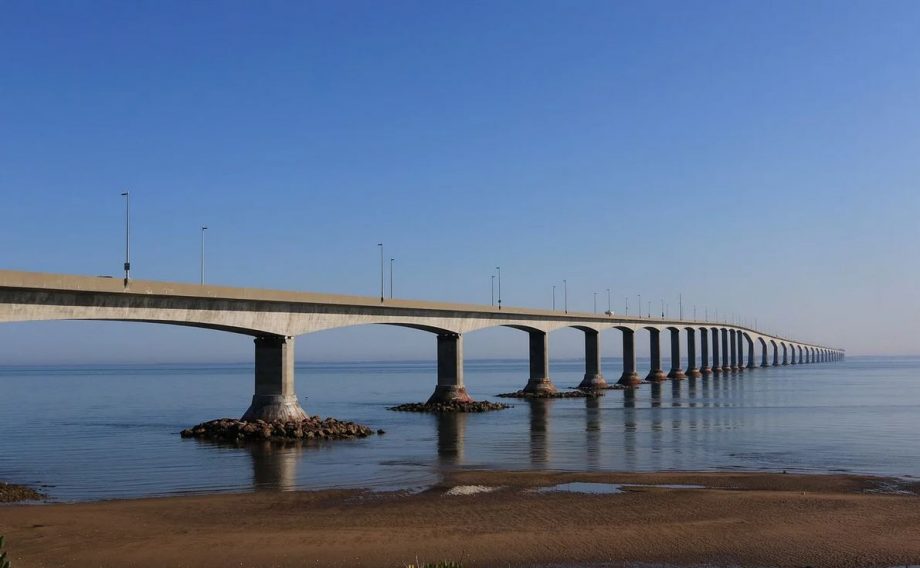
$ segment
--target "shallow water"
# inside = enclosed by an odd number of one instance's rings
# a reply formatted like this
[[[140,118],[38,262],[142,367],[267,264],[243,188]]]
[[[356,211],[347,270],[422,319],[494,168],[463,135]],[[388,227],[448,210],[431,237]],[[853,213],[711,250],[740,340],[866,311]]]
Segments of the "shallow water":
[[[657,470],[782,470],[812,472],[852,472],[898,476],[920,476],[920,441],[915,434],[920,408],[920,358],[852,358],[842,362],[752,370],[735,376],[643,385],[634,392],[611,391],[599,399],[515,401],[512,409],[481,414],[440,416],[386,411],[387,406],[426,399],[435,386],[433,363],[298,364],[298,392],[308,413],[353,420],[386,430],[386,435],[303,448],[256,446],[241,449],[179,438],[180,429],[211,418],[240,416],[252,394],[252,368],[244,366],[171,366],[0,368],[0,480],[43,486],[55,500],[85,500],[214,491],[346,487],[413,489],[436,483],[444,469],[465,468],[652,471]],[[520,388],[526,382],[527,361],[469,361],[466,366],[466,385],[477,400]],[[551,371],[559,388],[577,385],[583,372],[582,362],[555,362]],[[604,361],[608,377],[615,380],[620,361]]]

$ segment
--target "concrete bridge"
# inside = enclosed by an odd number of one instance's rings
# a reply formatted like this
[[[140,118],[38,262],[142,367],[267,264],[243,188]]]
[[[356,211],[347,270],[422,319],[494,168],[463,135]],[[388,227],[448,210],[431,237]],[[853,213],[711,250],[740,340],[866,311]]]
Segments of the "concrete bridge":
[[[334,328],[371,324],[402,326],[431,332],[437,339],[437,385],[429,401],[470,401],[463,380],[463,334],[502,325],[529,334],[530,375],[524,390],[535,392],[556,390],[549,376],[548,334],[568,326],[584,332],[586,364],[581,388],[602,388],[607,385],[601,369],[600,333],[612,328],[622,332],[623,366],[618,383],[632,387],[642,382],[636,367],[636,333],[648,329],[650,340],[651,370],[646,379],[653,382],[764,367],[838,361],[845,355],[842,349],[769,335],[747,327],[711,322],[529,309],[349,296],[133,280],[127,283],[119,279],[0,270],[0,323],[48,320],[106,320],[147,322],[207,328],[253,336],[255,345],[255,385],[253,399],[243,419],[295,419],[305,416],[294,390],[294,337],[304,334]],[[662,367],[660,334],[670,336],[670,367]],[[686,332],[687,368],[682,368],[680,331]]]

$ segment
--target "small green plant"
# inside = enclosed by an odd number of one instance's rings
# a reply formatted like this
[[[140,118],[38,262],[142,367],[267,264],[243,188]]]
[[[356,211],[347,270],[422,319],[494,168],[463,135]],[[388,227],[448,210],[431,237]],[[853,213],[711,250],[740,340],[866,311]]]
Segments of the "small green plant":
[[[0,535],[0,568],[11,568],[11,562],[8,558],[8,556],[4,548],[4,536]]]

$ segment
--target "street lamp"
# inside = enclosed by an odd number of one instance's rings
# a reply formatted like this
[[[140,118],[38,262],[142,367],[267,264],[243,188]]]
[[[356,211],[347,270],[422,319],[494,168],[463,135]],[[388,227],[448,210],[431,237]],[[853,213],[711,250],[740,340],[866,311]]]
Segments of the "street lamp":
[[[661,318],[664,319],[665,315],[665,310],[664,301],[665,300],[661,299]]]
[[[682,302],[682,294],[680,294],[679,297],[679,318],[682,322],[683,319]]]
[[[395,258],[390,258],[390,299],[394,298],[393,297],[393,270]]]
[[[384,302],[385,295],[384,284],[384,254],[383,243],[378,243],[379,250],[380,254],[380,301]]]
[[[554,312],[556,309],[556,295],[555,297],[556,289],[556,285],[552,285],[552,308]]]
[[[638,294],[638,302],[637,306],[638,316],[641,320],[641,303],[642,305],[641,298],[641,294]]]
[[[608,309],[609,315],[612,315],[611,293],[611,289],[607,288],[609,289],[606,289],[607,293],[608,305]]]
[[[624,315],[628,317],[628,307],[629,309],[628,302],[628,296],[626,296],[625,299],[625,310]]]
[[[498,305],[499,311],[501,308],[502,301],[501,288],[501,267],[497,265],[496,269],[498,272]]]
[[[129,281],[130,266],[129,251],[129,192],[125,192],[120,194],[125,198],[125,257],[124,268],[125,274],[124,281],[124,285],[127,286]]]
[[[647,318],[649,319],[651,318],[650,313],[650,309],[651,301],[647,301]],[[641,310],[641,305],[640,307],[640,312]]]
[[[566,314],[568,313],[567,308],[567,280],[563,279],[564,287],[564,311]]]
[[[201,226],[201,236],[200,259],[200,284],[204,286],[204,277],[205,255],[205,231],[209,228],[206,226]]]
[[[491,304],[494,308],[495,303],[495,274],[491,275]]]
[[[593,294],[594,314],[598,313],[597,312],[597,294],[596,290]]]

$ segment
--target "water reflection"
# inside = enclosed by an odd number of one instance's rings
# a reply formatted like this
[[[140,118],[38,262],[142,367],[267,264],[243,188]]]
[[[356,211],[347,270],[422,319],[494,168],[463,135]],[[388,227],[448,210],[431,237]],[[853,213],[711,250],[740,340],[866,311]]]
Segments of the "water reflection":
[[[435,415],[437,430],[437,452],[439,464],[453,466],[462,463],[464,456],[465,434],[468,414],[461,412],[449,412]]]
[[[584,399],[585,401],[585,421],[586,443],[586,458],[587,466],[591,469],[597,469],[599,465],[600,455],[601,422],[600,401],[600,397],[588,397]]]
[[[298,465],[302,462],[303,442],[289,445],[273,443],[266,441],[245,444],[251,455],[253,475],[253,487],[257,490],[287,491],[296,489]]]
[[[543,467],[548,463],[548,418],[549,410],[554,401],[551,399],[528,399],[530,410],[530,459],[531,465]]]

